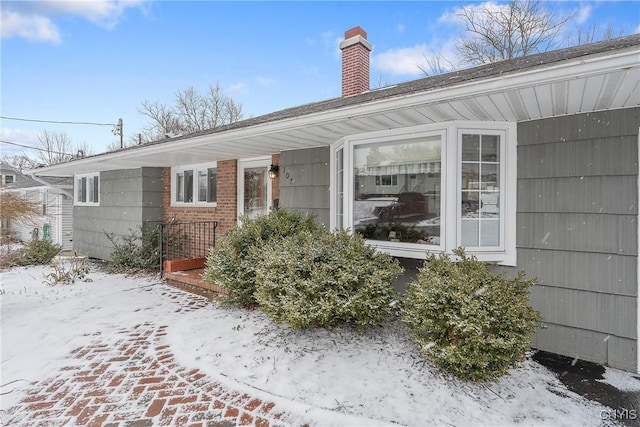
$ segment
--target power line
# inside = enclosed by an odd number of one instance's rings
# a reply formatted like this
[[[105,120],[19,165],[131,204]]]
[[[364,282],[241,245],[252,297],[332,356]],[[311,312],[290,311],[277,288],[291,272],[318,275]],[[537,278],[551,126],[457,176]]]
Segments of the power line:
[[[42,148],[25,145],[13,142],[6,141],[4,140],[0,140],[0,143],[2,143],[20,147],[32,149],[40,151],[45,152],[56,154],[69,156],[73,156],[73,154],[72,154],[45,149]]]
[[[49,123],[60,124],[83,125],[107,126],[117,126],[117,124],[111,123],[82,122],[70,121],[61,121],[45,120],[33,119],[10,117],[4,116],[0,116],[0,118],[8,120],[23,121],[28,122]]]

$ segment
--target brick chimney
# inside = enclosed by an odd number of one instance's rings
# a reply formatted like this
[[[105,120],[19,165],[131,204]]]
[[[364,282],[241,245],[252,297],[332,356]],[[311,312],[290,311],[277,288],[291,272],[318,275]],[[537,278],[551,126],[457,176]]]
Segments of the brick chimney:
[[[342,51],[342,97],[360,94],[370,89],[370,54],[372,47],[367,38],[367,34],[361,27],[357,26],[345,32],[345,39],[339,44]]]

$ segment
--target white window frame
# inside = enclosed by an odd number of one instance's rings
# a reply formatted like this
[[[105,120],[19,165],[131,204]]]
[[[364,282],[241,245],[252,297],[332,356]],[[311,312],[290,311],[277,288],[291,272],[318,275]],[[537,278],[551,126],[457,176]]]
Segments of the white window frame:
[[[3,174],[2,177],[2,185],[6,185],[15,183],[16,179],[16,175],[12,174]],[[11,177],[12,179],[10,183],[7,183],[6,180],[7,177]]]
[[[217,162],[209,163],[177,166],[171,168],[171,206],[198,207],[217,207],[217,190],[216,193],[216,201],[214,202],[199,201],[199,184],[198,182],[199,172],[208,172],[208,169],[216,169],[216,186],[218,181],[217,172]],[[192,186],[193,202],[176,201],[177,194],[176,187],[177,179],[177,175],[186,171],[193,171],[193,181]]]
[[[98,172],[84,174],[74,175],[74,206],[99,206],[101,197],[100,196],[100,190],[101,186],[100,181],[100,173]],[[98,200],[94,201],[88,201],[89,197],[89,187],[88,183],[89,179],[94,179],[97,178],[97,196]],[[85,188],[85,201],[78,200],[78,181],[84,178],[87,180],[87,185]]]
[[[343,208],[344,220],[343,227],[353,230],[353,195],[354,171],[353,150],[356,145],[398,141],[404,139],[415,140],[438,133],[442,134],[441,151],[442,161],[441,218],[456,218],[442,223],[440,245],[433,245],[403,242],[367,241],[373,246],[394,256],[419,259],[424,259],[431,253],[451,253],[460,246],[461,236],[460,208],[461,204],[461,153],[459,135],[466,133],[500,135],[500,169],[501,177],[500,200],[501,230],[499,247],[488,247],[465,248],[467,253],[475,256],[482,261],[491,261],[507,266],[516,266],[516,214],[517,178],[517,125],[513,122],[490,122],[453,121],[447,122],[359,134],[341,138],[332,146],[331,163],[331,227],[336,228],[336,151],[343,149],[344,170],[343,174],[344,196],[345,201]]]

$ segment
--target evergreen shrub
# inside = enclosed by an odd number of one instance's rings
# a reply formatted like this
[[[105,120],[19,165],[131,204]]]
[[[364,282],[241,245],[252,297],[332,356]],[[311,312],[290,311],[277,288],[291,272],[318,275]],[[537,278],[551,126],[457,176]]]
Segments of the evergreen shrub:
[[[415,280],[409,284],[402,315],[402,319],[425,355],[438,366],[464,379],[471,380],[487,380],[496,378],[504,374],[522,358],[530,345],[531,335],[537,330],[540,320],[540,314],[528,305],[530,287],[535,280],[525,280],[522,272],[510,279],[505,273],[495,275],[486,263],[479,262],[475,257],[467,257],[461,248],[454,252],[460,259],[456,262],[446,255],[429,257],[421,268]]]
[[[287,324],[294,328],[325,327],[344,322],[361,327],[381,324],[392,311],[398,298],[390,282],[403,271],[397,260],[367,245],[360,235],[351,235],[345,231],[320,233],[300,232],[262,249],[259,262],[255,266],[257,284],[255,297],[261,309],[274,321]]]
[[[254,295],[256,282],[255,277],[255,269],[260,262],[260,255],[263,250],[277,244],[273,243],[284,237],[307,231],[313,234],[321,232],[324,228],[316,222],[314,216],[295,211],[280,209],[267,215],[251,218],[246,217],[232,229],[227,232],[209,252],[203,277],[205,281],[217,284],[228,293],[221,301],[230,305],[249,306],[256,306]]]
[[[158,225],[145,223],[136,230],[129,230],[129,234],[121,237],[117,237],[112,233],[105,233],[107,237],[111,242],[113,246],[113,250],[111,254],[111,260],[108,265],[109,270],[116,272],[132,272],[142,270],[157,270],[160,266],[160,253],[159,249],[160,231]]]
[[[47,239],[31,239],[23,248],[19,249],[20,256],[19,257],[19,263],[24,266],[29,265],[44,265],[49,264],[54,257],[62,250],[62,246]]]

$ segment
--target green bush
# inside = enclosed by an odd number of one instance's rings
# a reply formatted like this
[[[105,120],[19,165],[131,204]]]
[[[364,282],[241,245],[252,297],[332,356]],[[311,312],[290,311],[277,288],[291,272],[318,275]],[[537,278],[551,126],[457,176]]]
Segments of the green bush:
[[[319,233],[302,232],[279,241],[277,245],[262,248],[260,261],[255,267],[257,285],[255,297],[261,309],[274,321],[286,323],[293,328],[324,327],[343,322],[353,323],[358,327],[381,324],[393,310],[397,297],[390,282],[403,271],[398,262],[386,254],[378,252],[366,244],[361,236],[351,235],[345,231]]]
[[[252,250],[252,248],[267,248],[276,240],[300,232],[306,231],[317,233],[324,228],[317,224],[314,217],[298,212],[281,209],[275,211],[268,215],[258,217],[253,219],[243,218],[242,223],[237,225],[221,238],[217,246],[211,249],[207,259],[206,266],[203,276],[204,280],[217,284],[227,291],[227,295],[223,298],[223,302],[234,305],[247,306],[252,306],[257,303],[254,297],[255,285],[255,268],[259,262],[259,256],[261,249]]]
[[[410,331],[426,356],[440,367],[464,379],[475,380],[493,379],[504,374],[521,359],[530,345],[531,336],[539,326],[540,316],[538,312],[527,305],[529,297],[529,288],[535,280],[525,280],[522,272],[512,279],[503,274],[493,274],[488,265],[466,256],[462,248],[454,252],[461,259],[457,262],[444,255],[439,257],[433,256],[426,260],[416,279],[409,284],[402,316],[403,322]]]
[[[157,270],[160,266],[160,253],[159,249],[160,231],[158,226],[152,224],[144,223],[136,230],[129,230],[129,234],[120,238],[116,237],[113,233],[105,233],[113,245],[113,249],[108,267],[112,272],[129,272],[141,270]]]
[[[40,240],[36,239],[32,239],[29,243],[19,250],[20,252],[20,258],[19,263],[22,265],[44,265],[49,264],[54,257],[62,250],[62,246],[46,239]]]

